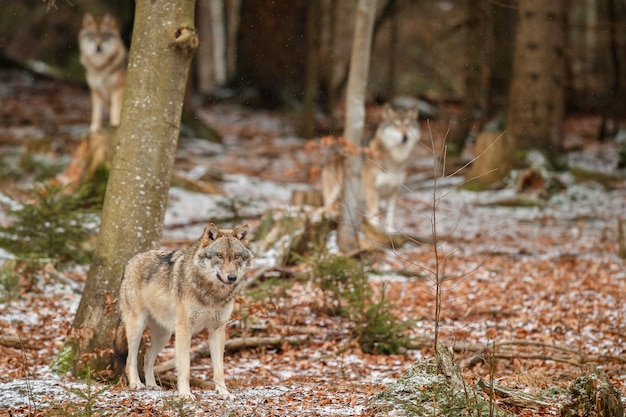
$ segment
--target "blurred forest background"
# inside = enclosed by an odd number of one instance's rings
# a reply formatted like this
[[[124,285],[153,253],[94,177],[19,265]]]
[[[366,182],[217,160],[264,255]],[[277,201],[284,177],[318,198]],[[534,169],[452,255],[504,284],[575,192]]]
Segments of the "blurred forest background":
[[[336,129],[336,112],[346,85],[356,4],[357,0],[322,0],[311,2],[302,0],[252,1],[234,0],[198,0],[196,22],[202,44],[196,54],[190,89],[205,100],[236,99],[245,104],[267,108],[288,107],[302,110],[302,131],[305,137]],[[438,106],[448,103],[466,104],[466,112],[442,114],[461,144],[468,135],[479,130],[505,108],[513,74],[513,55],[518,17],[518,0],[380,0],[378,5],[368,87],[368,100],[381,103],[397,95],[418,96]],[[564,49],[558,52],[565,60],[564,73],[558,74],[564,90],[565,112],[569,115],[582,113],[599,116],[602,122],[598,129],[598,138],[614,137],[626,112],[623,105],[626,79],[626,3],[622,0],[571,0],[566,2],[554,2],[552,20],[564,20]],[[97,15],[110,11],[120,20],[125,41],[130,44],[134,2],[94,0],[75,2],[58,1],[50,9],[40,0],[3,0],[0,21],[0,49],[4,64],[17,63],[60,77],[84,82],[84,73],[79,61],[76,37],[83,13],[89,11]],[[527,1],[530,7],[546,8],[539,2]]]

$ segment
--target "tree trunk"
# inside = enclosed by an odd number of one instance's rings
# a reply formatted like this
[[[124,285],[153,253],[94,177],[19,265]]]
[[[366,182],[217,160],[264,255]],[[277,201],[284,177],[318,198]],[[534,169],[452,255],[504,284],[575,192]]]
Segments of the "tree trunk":
[[[621,69],[617,30],[618,24],[618,10],[614,0],[606,0],[607,4],[609,24],[609,37],[610,51],[609,55],[610,59],[611,75],[612,80],[610,90],[602,114],[602,120],[598,135],[598,140],[603,141],[608,138],[614,137],[617,133],[617,127],[620,110],[622,108],[620,76],[621,78]]]
[[[226,73],[226,54],[225,50],[226,46],[226,40],[224,18],[224,9],[223,0],[210,0],[209,6],[210,7],[212,38],[213,64],[215,82],[216,86],[221,87],[225,85],[227,76]]]
[[[483,0],[466,0],[467,21],[465,32],[465,63],[463,107],[459,122],[448,143],[448,154],[454,158],[460,155],[479,115],[486,109],[480,107],[485,103],[484,96],[487,92],[487,87],[482,76],[485,56],[483,51],[486,45],[486,32],[485,5]]]
[[[479,188],[490,185],[504,178],[511,170],[522,163],[519,151],[533,149],[554,153],[558,152],[562,144],[562,131],[564,119],[565,63],[564,59],[565,27],[565,1],[520,0],[518,8],[518,23],[516,35],[511,84],[509,91],[506,119],[506,131],[502,134],[484,133],[478,136],[474,154],[478,158],[472,165],[469,175]]]
[[[346,98],[346,116],[343,136],[357,151],[361,148],[365,119],[365,97],[368,75],[373,31],[376,8],[376,0],[359,0],[357,10],[353,45],[351,55],[350,68]],[[362,209],[361,186],[360,182],[361,160],[360,152],[349,154],[345,160],[345,173],[343,181],[343,204],[341,204],[341,217],[338,227],[338,245],[342,251],[349,252],[358,249],[358,232],[361,222]]]
[[[335,132],[337,121],[334,116],[335,105],[337,101],[336,92],[337,92],[335,71],[336,61],[335,49],[336,29],[337,1],[333,0],[320,1],[321,17],[320,28],[320,65],[318,77],[318,81],[319,87],[326,99],[323,104],[325,112],[329,115],[329,119],[328,132]]]
[[[117,296],[123,269],[127,260],[136,253],[159,247],[168,197],[169,184],[177,145],[185,87],[191,60],[198,43],[194,22],[195,0],[166,0],[156,3],[150,0],[137,0],[135,20],[122,118],[117,134],[119,146],[113,162],[106,193],[99,236],[83,295],[72,328],[72,333],[60,355],[73,364],[75,374],[90,369],[95,372],[106,370],[111,363],[111,350],[114,330],[118,321],[119,314],[113,303]]]
[[[390,10],[389,25],[389,40],[387,82],[387,99],[392,99],[396,94],[397,77],[398,59],[399,27],[399,19],[398,19],[400,7],[395,0],[389,0],[387,6]]]
[[[213,69],[213,55],[211,21],[211,9],[209,4],[211,0],[199,0],[197,9],[198,35],[200,40],[196,55],[196,60],[195,65],[197,76],[197,83],[199,94],[206,96],[212,93],[215,83]]]
[[[241,15],[241,0],[230,0],[227,10],[227,42],[226,49],[227,71],[227,78],[230,79],[236,74],[237,70],[236,62],[237,54],[237,43],[239,27],[239,23]]]
[[[562,144],[562,133],[564,117],[565,65],[564,55],[565,43],[565,0],[548,1],[540,0],[519,0],[518,22],[513,63],[513,76],[511,82],[506,120],[506,129],[512,136],[518,149],[534,149],[558,151]]]
[[[320,28],[320,5],[318,1],[309,1],[307,5],[306,36],[307,60],[305,87],[303,99],[303,104],[300,121],[300,134],[305,138],[311,138],[315,133],[315,124],[316,102],[319,82],[319,62],[320,46],[319,42]]]

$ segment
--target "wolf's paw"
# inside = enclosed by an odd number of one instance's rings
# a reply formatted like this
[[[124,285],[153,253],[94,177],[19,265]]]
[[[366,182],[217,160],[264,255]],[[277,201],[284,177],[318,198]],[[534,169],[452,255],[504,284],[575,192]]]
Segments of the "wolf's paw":
[[[158,385],[147,385],[145,388],[146,390],[161,391],[162,389],[163,388]]]
[[[228,389],[222,388],[220,389],[216,389],[218,395],[224,400],[234,400],[235,398],[236,397],[227,390]]]
[[[192,402],[196,400],[196,397],[190,392],[179,392],[178,398],[183,401],[188,402]]]
[[[135,382],[137,383],[133,383],[129,384],[129,389],[134,390],[143,390],[146,388],[144,384],[140,382]]]

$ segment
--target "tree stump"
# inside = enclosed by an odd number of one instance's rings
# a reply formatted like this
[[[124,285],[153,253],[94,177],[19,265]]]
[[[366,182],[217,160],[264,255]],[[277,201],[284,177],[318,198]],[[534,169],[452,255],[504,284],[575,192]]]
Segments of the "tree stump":
[[[477,415],[503,417],[512,415],[486,400],[470,386],[465,383],[460,368],[454,362],[452,350],[442,345],[437,350],[437,356],[424,359],[413,364],[406,373],[384,391],[378,394],[371,400],[368,410],[368,414],[378,417],[405,416],[455,415]]]
[[[329,232],[334,226],[334,222],[320,214],[320,211],[304,206],[297,208],[272,208],[267,210],[264,215],[255,237],[255,244],[260,252],[266,252],[271,251],[275,252],[276,265],[281,266],[292,265],[300,258],[304,258],[325,247]]]
[[[513,166],[514,159],[510,149],[513,149],[511,134],[500,132],[482,132],[477,136],[474,148],[474,155],[475,159],[472,163],[467,174],[468,182],[467,187],[478,189],[488,188],[504,178]]]
[[[561,417],[576,417],[580,416],[591,417],[624,417],[624,412],[620,395],[618,391],[609,380],[605,377],[594,366],[584,370],[584,374],[577,378],[570,386],[568,390],[570,394],[570,400],[562,406],[561,413]]]

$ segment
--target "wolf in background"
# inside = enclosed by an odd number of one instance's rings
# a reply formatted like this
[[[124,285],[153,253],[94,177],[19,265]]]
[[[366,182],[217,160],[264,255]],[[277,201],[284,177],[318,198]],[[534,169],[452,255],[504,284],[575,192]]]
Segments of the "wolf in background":
[[[110,14],[106,14],[101,20],[97,20],[90,13],[86,13],[83,18],[82,28],[79,32],[80,62],[85,67],[87,82],[90,88],[92,107],[92,113],[90,131],[96,133],[102,126],[102,118],[105,110],[109,109],[110,122],[111,126],[118,126],[120,122],[127,63],[127,50],[121,38],[116,21]]]
[[[417,102],[411,100],[411,104],[396,108],[388,103],[383,107],[382,120],[366,150],[361,170],[361,184],[366,205],[366,220],[373,224],[378,218],[381,198],[387,199],[385,226],[393,227],[395,223],[395,214],[397,198],[401,187],[407,178],[407,172],[414,148],[420,139]],[[344,174],[343,165],[343,158],[337,158],[323,167],[322,174],[322,190],[324,201],[324,208],[326,212],[333,212],[333,207],[340,197]]]
[[[195,399],[190,390],[190,348],[192,335],[206,328],[209,334],[208,343],[212,361],[216,390],[223,399],[235,398],[225,386],[223,361],[225,338],[225,329],[233,309],[235,296],[242,285],[246,272],[250,267],[253,256],[249,248],[249,225],[243,225],[231,230],[220,230],[212,222],[205,229],[200,239],[188,248],[175,251],[154,250],[136,255],[128,262],[123,275],[120,290],[121,323],[118,327],[114,345],[117,357],[123,358],[127,348],[126,373],[130,389],[160,389],[155,380],[154,365],[157,355],[175,332],[175,357],[178,374],[178,394],[180,399]],[[142,335],[147,324],[151,329],[151,346],[144,359],[145,386],[140,380],[137,367],[137,357]]]

